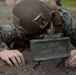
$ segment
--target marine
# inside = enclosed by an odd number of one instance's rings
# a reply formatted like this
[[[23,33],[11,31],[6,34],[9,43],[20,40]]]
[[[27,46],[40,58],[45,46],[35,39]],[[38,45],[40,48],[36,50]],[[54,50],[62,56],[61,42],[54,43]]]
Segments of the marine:
[[[15,5],[13,11],[13,21],[8,23],[9,24],[1,25],[0,28],[0,51],[1,49],[0,54],[0,58],[5,61],[10,65],[13,66],[12,61],[14,64],[16,66],[23,65],[25,64],[25,60],[22,54],[16,47],[22,46],[21,47],[23,48],[29,46],[29,42],[32,38],[33,39],[39,38],[39,35],[44,34],[50,35],[58,33],[63,33],[65,37],[70,37],[70,40],[73,45],[76,46],[76,42],[75,39],[76,41],[75,35],[76,37],[76,18],[73,16],[61,6],[61,4],[59,0],[31,0],[33,1],[29,0],[18,0]],[[72,50],[71,55],[65,62],[65,65],[73,67],[76,67],[75,59],[76,55],[76,50]],[[10,60],[11,58],[12,62]],[[36,5],[35,3],[36,1]],[[9,52],[9,56],[8,54]],[[20,42],[22,43],[19,43]]]

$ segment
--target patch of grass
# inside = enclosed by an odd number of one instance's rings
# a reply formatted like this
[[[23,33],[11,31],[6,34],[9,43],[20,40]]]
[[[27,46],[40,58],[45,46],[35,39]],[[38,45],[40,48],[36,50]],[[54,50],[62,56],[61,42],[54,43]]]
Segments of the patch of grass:
[[[76,18],[76,11],[70,11],[70,13],[74,15]]]
[[[68,6],[69,8],[72,7],[76,8],[76,0],[61,0],[61,2],[64,8],[65,8],[71,13],[75,16],[76,16],[76,10],[72,10],[72,8],[68,10]]]
[[[61,0],[63,6],[65,7],[72,6],[76,7],[76,0]]]

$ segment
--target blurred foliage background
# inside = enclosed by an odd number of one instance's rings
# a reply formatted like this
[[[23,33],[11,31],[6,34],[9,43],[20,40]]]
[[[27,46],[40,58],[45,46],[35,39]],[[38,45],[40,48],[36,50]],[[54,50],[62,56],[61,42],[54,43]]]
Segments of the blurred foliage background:
[[[4,1],[6,0],[0,0],[0,19],[4,18],[2,19],[6,18],[11,19],[12,10],[11,7],[6,7]],[[76,0],[61,0],[61,2],[64,8],[74,15],[75,17],[76,15]]]
[[[61,0],[61,2],[64,8],[66,9],[75,16],[76,16],[76,0]]]
[[[75,6],[76,8],[76,0],[61,0],[61,4],[62,3],[64,7],[73,6]]]

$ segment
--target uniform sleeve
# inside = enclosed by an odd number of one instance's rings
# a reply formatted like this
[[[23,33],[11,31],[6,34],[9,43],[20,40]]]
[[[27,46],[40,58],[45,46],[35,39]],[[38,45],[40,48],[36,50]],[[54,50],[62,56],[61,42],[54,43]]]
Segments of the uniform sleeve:
[[[69,13],[69,12],[62,8],[61,10],[60,8],[60,11],[62,15],[63,23],[63,27],[62,25],[64,36],[69,37],[70,37],[70,40],[73,46],[74,45],[76,48],[76,17],[75,17]]]
[[[4,37],[4,32],[2,27],[0,27],[0,50],[7,49],[9,49],[5,42],[3,40],[5,36]]]
[[[72,44],[76,47],[76,18],[74,17],[72,17],[72,26],[70,38]]]
[[[5,49],[9,50],[8,46],[4,43],[5,42],[0,41],[0,51]]]

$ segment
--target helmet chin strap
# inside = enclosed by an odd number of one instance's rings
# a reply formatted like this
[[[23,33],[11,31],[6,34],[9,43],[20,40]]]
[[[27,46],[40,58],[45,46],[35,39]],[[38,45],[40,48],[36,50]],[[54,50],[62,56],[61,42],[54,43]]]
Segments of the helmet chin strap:
[[[55,33],[61,33],[62,31],[62,19],[60,14],[58,10],[58,6],[54,0],[49,0],[48,3],[51,7],[52,15],[52,21],[55,28]]]

